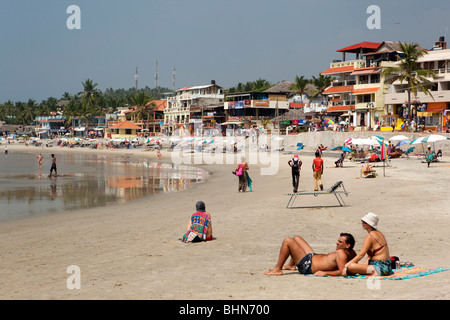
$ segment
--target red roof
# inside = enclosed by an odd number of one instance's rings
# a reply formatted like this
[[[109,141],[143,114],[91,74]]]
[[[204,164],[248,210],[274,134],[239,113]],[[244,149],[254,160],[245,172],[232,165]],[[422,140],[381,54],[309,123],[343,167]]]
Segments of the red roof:
[[[346,86],[330,87],[324,91],[323,90],[323,94],[327,94],[340,93],[349,92],[353,89],[353,85],[349,86]]]
[[[345,66],[341,67],[333,67],[328,69],[321,73],[324,74],[336,74],[340,73],[351,72],[355,69],[354,66]]]
[[[111,129],[142,129],[142,128],[136,125],[132,122],[128,121],[123,121],[116,125],[108,128]]]
[[[342,112],[349,111],[349,107],[349,106],[329,106],[326,111],[329,112]],[[350,109],[353,110],[355,109],[353,105],[351,106],[350,107]]]
[[[353,45],[337,50],[337,52],[341,52],[360,53],[362,49],[363,53],[376,51],[375,50],[383,43],[367,42],[363,42]]]
[[[364,94],[373,93],[377,92],[380,88],[381,87],[376,87],[372,88],[368,88],[358,89],[354,89],[352,93],[355,95],[360,94]]]

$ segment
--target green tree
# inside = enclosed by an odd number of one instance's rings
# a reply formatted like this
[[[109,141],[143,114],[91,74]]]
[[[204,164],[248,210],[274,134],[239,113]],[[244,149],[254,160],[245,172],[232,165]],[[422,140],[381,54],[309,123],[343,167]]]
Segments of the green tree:
[[[325,90],[327,88],[331,85],[333,78],[330,76],[325,76],[321,74],[320,73],[317,79],[315,76],[312,76],[312,80],[311,82],[316,88],[313,92],[311,98],[311,100],[313,100],[322,94]]]
[[[294,82],[290,87],[291,90],[295,90],[297,92],[293,95],[298,94],[300,95],[301,103],[303,106],[303,96],[305,92],[307,86],[310,82],[310,80],[304,78],[304,76],[298,77],[297,75]]]
[[[135,111],[132,114],[136,121],[137,120],[141,120],[143,121],[145,125],[145,129],[148,129],[148,121],[151,117],[152,111],[156,108],[156,104],[152,102],[153,103],[148,103],[153,99],[144,92],[143,91],[139,92],[133,97],[131,99],[132,104],[137,107]]]
[[[382,73],[386,78],[385,82],[392,83],[398,80],[401,84],[406,82],[407,86],[408,106],[408,118],[407,123],[409,128],[409,122],[411,118],[410,112],[411,100],[411,92],[416,96],[419,89],[425,94],[429,95],[434,99],[431,94],[429,89],[432,85],[432,82],[426,78],[436,78],[436,73],[432,70],[421,69],[418,59],[427,54],[427,50],[423,49],[416,43],[409,44],[399,42],[400,49],[402,53],[399,62],[398,66],[384,68]],[[417,118],[416,121],[416,126],[415,130],[417,131]],[[416,111],[414,115],[416,118]]]
[[[93,80],[88,79],[84,82],[82,82],[83,87],[83,91],[82,91],[77,94],[81,96],[81,103],[79,111],[80,124],[83,124],[87,126],[90,125],[91,120],[94,116],[98,114],[98,110],[96,108],[96,102],[100,95],[100,91],[96,88],[98,83],[93,83]]]

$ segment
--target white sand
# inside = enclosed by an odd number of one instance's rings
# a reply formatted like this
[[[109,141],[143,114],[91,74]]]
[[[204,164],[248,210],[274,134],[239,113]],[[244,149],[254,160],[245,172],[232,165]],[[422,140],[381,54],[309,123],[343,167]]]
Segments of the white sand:
[[[325,152],[325,169],[323,180],[325,188],[341,179],[350,194],[344,207],[337,207],[334,196],[298,197],[294,206],[313,206],[313,208],[286,209],[287,198],[283,193],[292,191],[290,172],[287,161],[292,156],[280,153],[279,158],[280,168],[277,175],[260,175],[259,165],[250,164],[250,174],[253,181],[253,192],[237,193],[237,178],[230,173],[236,165],[226,164],[198,165],[212,173],[208,181],[183,192],[162,194],[128,204],[97,208],[5,223],[0,224],[0,299],[7,299],[232,299],[449,299],[450,271],[402,281],[381,281],[379,288],[370,285],[366,280],[338,278],[305,277],[295,272],[287,272],[281,277],[265,276],[263,272],[274,267],[282,240],[287,236],[302,235],[318,253],[332,252],[340,232],[351,232],[357,240],[355,249],[359,250],[366,233],[361,227],[360,218],[371,210],[380,216],[379,228],[387,237],[391,254],[422,267],[450,267],[448,249],[450,161],[447,152],[438,164],[433,163],[430,168],[416,159],[393,159],[383,176],[383,168],[377,168],[379,175],[376,179],[359,179],[360,163],[346,161],[343,168],[330,168],[339,156],[338,152]],[[212,216],[214,240],[206,243],[184,244],[179,241],[198,200],[203,200]],[[142,149],[101,151],[81,148],[72,149],[53,147],[44,152],[104,152],[156,159],[156,153]],[[304,152],[299,154],[303,162],[299,191],[311,191],[313,187],[311,166],[313,154]],[[81,274],[81,289],[68,290],[66,281],[70,275],[66,271],[70,265],[79,266]],[[10,152],[26,151],[39,153],[40,148],[10,145]],[[170,161],[169,153],[163,151],[163,161]]]

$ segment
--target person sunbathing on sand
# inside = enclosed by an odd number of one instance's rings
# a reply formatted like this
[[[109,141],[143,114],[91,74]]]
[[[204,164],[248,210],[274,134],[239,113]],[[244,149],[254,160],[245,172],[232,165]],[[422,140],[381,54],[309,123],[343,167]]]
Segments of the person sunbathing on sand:
[[[283,270],[297,270],[302,274],[313,274],[317,276],[340,276],[347,262],[353,259],[357,255],[353,249],[355,242],[354,238],[351,234],[345,233],[341,233],[336,243],[336,251],[328,254],[317,254],[305,240],[299,236],[291,238],[286,238],[283,242],[280,251],[278,262],[274,269],[265,272],[266,275],[283,275]],[[292,256],[289,262],[285,267],[284,264],[289,256]]]

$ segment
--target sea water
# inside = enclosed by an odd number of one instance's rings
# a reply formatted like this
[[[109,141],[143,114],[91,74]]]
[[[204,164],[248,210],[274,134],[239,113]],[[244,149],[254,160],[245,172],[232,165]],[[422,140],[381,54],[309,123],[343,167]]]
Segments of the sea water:
[[[12,153],[7,154],[0,154],[0,221],[38,216],[66,211],[110,205],[132,201],[163,192],[176,192],[190,187],[207,179],[208,173],[201,169],[194,167],[157,162],[149,162],[135,159],[131,156],[90,154],[82,153],[55,153],[58,175],[49,177],[51,162],[51,153],[43,153],[43,161],[40,167],[38,162],[37,153]]]

